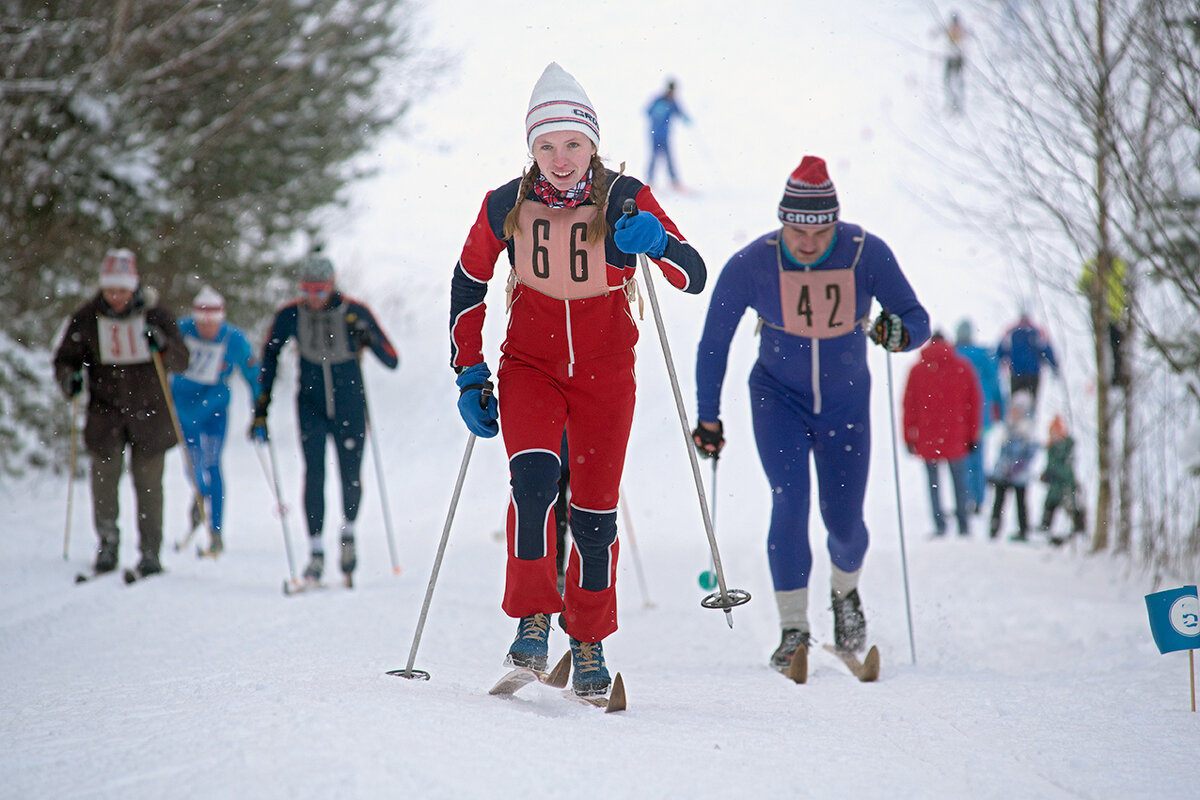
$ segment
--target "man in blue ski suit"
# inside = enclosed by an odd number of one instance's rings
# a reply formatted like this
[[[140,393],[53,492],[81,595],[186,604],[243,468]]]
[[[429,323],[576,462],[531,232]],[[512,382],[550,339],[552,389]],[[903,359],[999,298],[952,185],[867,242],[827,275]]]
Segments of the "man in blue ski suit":
[[[189,478],[196,491],[191,511],[191,531],[199,526],[204,518],[204,504],[207,499],[210,540],[207,554],[215,556],[223,550],[222,528],[224,488],[220,462],[226,436],[230,398],[229,380],[235,369],[241,372],[253,399],[257,389],[258,367],[250,344],[241,330],[225,321],[225,305],[222,296],[209,286],[204,286],[195,298],[191,316],[180,319],[179,328],[190,354],[187,372],[172,375],[171,387],[191,471]]]
[[[715,456],[724,444],[720,397],[731,339],[747,307],[759,316],[760,353],[749,377],[754,431],[760,457],[770,485],[773,504],[768,539],[768,555],[782,631],[781,644],[770,659],[773,667],[787,674],[796,651],[803,646],[805,658],[811,641],[807,610],[812,557],[809,541],[810,454],[816,466],[821,515],[828,533],[836,647],[849,653],[865,648],[866,628],[857,586],[869,540],[863,512],[870,452],[869,379],[866,350],[867,335],[891,352],[917,349],[930,337],[930,321],[886,243],[859,226],[840,221],[837,194],[822,159],[807,155],[789,178],[778,212],[782,227],[762,236],[729,259],[715,286],[697,356],[698,427],[692,434],[701,455]],[[869,321],[872,298],[878,298],[884,309],[872,325]]]
[[[341,568],[348,580],[357,564],[354,529],[361,498],[360,476],[367,421],[366,398],[360,362],[362,351],[369,348],[389,370],[398,366],[398,355],[366,305],[341,293],[334,288],[334,267],[327,258],[313,254],[301,266],[300,287],[305,295],[278,309],[262,352],[258,396],[250,434],[259,441],[267,441],[267,415],[280,352],[289,339],[295,337],[299,346],[299,373],[297,399],[298,420],[306,470],[304,495],[311,559],[303,574],[306,582],[320,582],[324,565],[323,527],[325,512],[325,439],[333,437],[340,471],[344,515],[341,530]]]

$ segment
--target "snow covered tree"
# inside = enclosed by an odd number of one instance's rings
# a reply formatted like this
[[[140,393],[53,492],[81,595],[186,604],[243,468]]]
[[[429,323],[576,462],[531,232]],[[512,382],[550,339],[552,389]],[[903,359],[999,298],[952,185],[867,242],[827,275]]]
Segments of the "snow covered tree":
[[[19,347],[46,348],[68,312],[95,289],[100,260],[107,247],[127,247],[135,251],[144,283],[157,287],[168,307],[185,308],[202,283],[212,283],[226,295],[233,319],[263,319],[289,282],[282,271],[319,231],[319,212],[340,202],[339,191],[365,171],[355,160],[428,86],[429,61],[410,41],[411,14],[403,0],[249,0],[241,4],[209,0],[0,0],[0,119],[0,235],[6,280],[0,288],[0,327]]]

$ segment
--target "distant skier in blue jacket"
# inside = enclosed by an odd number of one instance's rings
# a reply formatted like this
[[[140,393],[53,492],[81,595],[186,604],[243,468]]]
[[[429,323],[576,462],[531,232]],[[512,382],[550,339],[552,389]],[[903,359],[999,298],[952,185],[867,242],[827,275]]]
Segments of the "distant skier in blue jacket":
[[[225,441],[231,395],[229,381],[235,369],[241,373],[253,398],[257,390],[258,367],[250,344],[241,330],[226,321],[225,303],[220,294],[205,285],[194,299],[191,316],[179,320],[179,328],[190,354],[187,372],[172,375],[171,387],[192,473],[189,477],[196,491],[191,511],[191,531],[199,526],[205,515],[202,504],[207,501],[210,538],[208,554],[216,556],[223,550],[223,507],[224,491],[220,460]]]
[[[755,438],[773,498],[767,550],[783,636],[771,660],[772,666],[785,673],[799,647],[809,648],[808,587],[812,561],[808,532],[810,486],[809,457],[815,462],[822,518],[828,533],[836,647],[851,652],[865,647],[866,626],[857,587],[869,541],[863,513],[870,449],[870,384],[866,348],[867,336],[891,352],[917,349],[930,337],[930,321],[886,243],[860,226],[840,221],[837,194],[822,159],[807,155],[789,178],[777,213],[782,226],[759,238],[728,260],[715,286],[697,356],[698,426],[692,435],[702,455],[715,456],[724,444],[719,404],[731,339],[747,307],[759,317],[760,352],[749,377]],[[877,297],[885,310],[870,324],[872,299]]]
[[[1040,380],[1041,369],[1043,361],[1057,376],[1059,369],[1054,352],[1044,332],[1032,322],[1027,312],[1022,311],[1018,320],[1003,336],[995,352],[999,363],[1009,369],[1009,398],[1022,391],[1028,391],[1033,402],[1030,409],[1031,415],[1036,407]]]
[[[681,191],[683,187],[678,178],[673,159],[670,144],[670,127],[672,119],[677,117],[686,122],[691,122],[676,99],[676,85],[673,80],[668,82],[664,93],[656,97],[646,109],[649,122],[651,145],[651,155],[646,175],[646,183],[652,183],[658,162],[660,158],[664,161],[673,188]]]
[[[255,414],[250,433],[258,441],[267,441],[267,415],[280,352],[289,339],[295,337],[299,346],[298,419],[306,470],[304,499],[309,535],[311,560],[304,572],[305,581],[320,582],[324,565],[323,527],[325,512],[324,484],[326,439],[333,437],[340,470],[343,506],[340,566],[348,581],[357,564],[354,528],[361,498],[361,467],[366,431],[366,400],[360,361],[363,350],[370,349],[389,370],[398,366],[398,355],[366,305],[339,292],[334,285],[334,267],[328,259],[314,254],[301,266],[300,287],[305,296],[282,306],[277,312],[263,350]]]

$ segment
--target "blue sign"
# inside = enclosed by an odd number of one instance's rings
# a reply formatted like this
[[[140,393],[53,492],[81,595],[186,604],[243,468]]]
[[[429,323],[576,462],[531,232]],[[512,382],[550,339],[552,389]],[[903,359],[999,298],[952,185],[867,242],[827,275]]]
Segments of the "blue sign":
[[[1195,585],[1145,595],[1152,634],[1161,654],[1181,650],[1200,649],[1200,599]]]

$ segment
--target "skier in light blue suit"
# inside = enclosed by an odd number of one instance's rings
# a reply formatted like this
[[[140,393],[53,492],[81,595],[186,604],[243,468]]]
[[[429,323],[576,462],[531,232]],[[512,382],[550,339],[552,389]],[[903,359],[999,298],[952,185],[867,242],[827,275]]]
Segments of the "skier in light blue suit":
[[[1007,416],[1005,398],[1000,384],[998,361],[992,349],[976,345],[973,340],[973,325],[970,320],[963,319],[956,330],[956,350],[973,364],[983,394],[981,438],[978,446],[968,454],[966,462],[969,499],[973,512],[978,512],[983,506],[986,488],[985,453],[986,435],[994,423],[1004,420]]]
[[[251,400],[257,390],[258,368],[251,346],[242,331],[225,321],[225,305],[221,295],[206,285],[194,299],[192,315],[180,320],[179,327],[190,354],[187,372],[172,375],[171,387],[192,473],[189,477],[197,493],[190,513],[193,531],[205,516],[200,504],[207,501],[210,530],[209,555],[219,554],[223,549],[222,529],[224,492],[220,461],[226,435],[231,394],[229,380],[235,369],[241,373],[249,388]]]
[[[759,238],[728,260],[715,286],[697,356],[698,426],[692,435],[702,455],[715,456],[724,444],[719,405],[730,341],[747,307],[759,316],[760,354],[749,376],[755,438],[771,490],[773,506],[768,537],[768,555],[783,636],[770,664],[786,673],[797,648],[810,646],[807,591],[812,561],[808,532],[810,486],[809,457],[815,462],[822,518],[828,533],[836,647],[850,652],[865,648],[866,627],[856,586],[870,538],[862,515],[870,454],[869,375],[866,352],[867,335],[890,351],[915,350],[930,336],[930,320],[885,242],[858,226],[840,221],[837,195],[822,159],[807,155],[790,177],[778,211],[782,227]],[[869,323],[872,300],[877,297],[884,309],[873,324]]]

